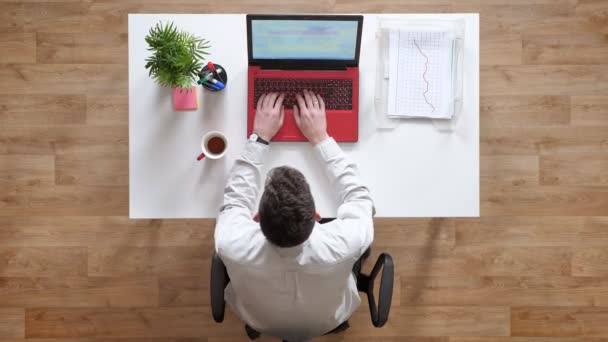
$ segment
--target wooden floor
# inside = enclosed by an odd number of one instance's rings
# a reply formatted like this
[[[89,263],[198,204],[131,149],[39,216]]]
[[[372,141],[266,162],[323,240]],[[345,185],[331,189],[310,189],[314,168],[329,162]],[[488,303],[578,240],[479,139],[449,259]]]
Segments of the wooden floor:
[[[351,321],[352,328],[345,334],[319,340],[438,342],[558,342],[608,341],[608,1],[596,0],[367,0],[284,1],[130,0],[118,1],[0,0],[0,341],[95,342],[107,341],[200,342],[246,341],[241,325],[231,313],[224,324],[211,323],[208,280],[213,224],[212,220],[128,220],[128,138],[127,13],[282,12],[480,12],[481,25],[481,219],[421,219],[377,220],[375,251],[388,251],[395,257],[397,276],[391,319],[386,327],[376,330],[369,322],[366,306],[362,306]]]

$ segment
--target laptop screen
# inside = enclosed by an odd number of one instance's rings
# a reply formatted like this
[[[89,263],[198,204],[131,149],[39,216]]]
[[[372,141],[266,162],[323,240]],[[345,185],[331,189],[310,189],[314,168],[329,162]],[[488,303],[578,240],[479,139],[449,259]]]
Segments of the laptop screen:
[[[252,19],[251,24],[251,46],[253,59],[284,59],[305,60],[355,60],[357,51],[358,20],[285,20],[281,19],[263,20]]]

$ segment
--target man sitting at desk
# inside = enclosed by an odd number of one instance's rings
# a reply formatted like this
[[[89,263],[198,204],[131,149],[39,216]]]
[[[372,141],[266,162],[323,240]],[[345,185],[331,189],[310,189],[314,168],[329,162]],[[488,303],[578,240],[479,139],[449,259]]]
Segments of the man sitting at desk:
[[[296,124],[310,143],[341,201],[336,219],[323,225],[316,222],[315,204],[308,184],[303,174],[296,169],[286,166],[271,169],[267,175],[263,192],[257,209],[256,204],[261,185],[263,161],[270,148],[269,142],[282,126],[284,117],[283,94],[272,93],[263,95],[258,102],[252,137],[247,141],[244,151],[231,170],[225,187],[224,202],[215,227],[215,250],[225,264],[231,281],[225,291],[226,301],[243,321],[259,332],[291,341],[306,340],[347,326],[347,320],[361,303],[352,268],[372,243],[374,207],[369,191],[359,178],[356,166],[326,132],[326,117],[324,100],[318,95],[305,91],[297,97],[298,106],[293,108]]]

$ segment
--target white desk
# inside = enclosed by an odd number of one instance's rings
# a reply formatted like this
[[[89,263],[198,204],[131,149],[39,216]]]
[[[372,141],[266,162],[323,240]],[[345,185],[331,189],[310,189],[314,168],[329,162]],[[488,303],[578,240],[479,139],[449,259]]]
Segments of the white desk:
[[[235,159],[241,152],[246,140],[247,57],[245,16],[241,14],[221,15],[160,15],[130,14],[129,19],[129,98],[130,218],[215,218],[222,201],[223,188],[227,174]],[[477,14],[392,15],[404,18],[465,18],[464,110],[456,130],[449,133],[438,131],[430,121],[405,121],[393,130],[380,130],[376,128],[373,104],[376,63],[376,14],[365,15],[360,60],[360,136],[358,144],[340,144],[347,154],[357,162],[363,179],[372,191],[378,217],[447,217],[479,215],[479,18]],[[150,27],[160,20],[174,22],[177,26],[211,41],[210,59],[226,67],[229,78],[226,90],[220,93],[212,93],[199,88],[199,110],[192,112],[173,112],[171,90],[156,85],[148,76],[144,60],[148,55],[144,39]],[[308,143],[272,143],[265,169],[287,164],[302,170],[310,183],[319,213],[326,217],[336,216],[337,201]],[[196,161],[202,135],[209,130],[220,130],[230,138],[226,157],[218,161],[210,160]]]

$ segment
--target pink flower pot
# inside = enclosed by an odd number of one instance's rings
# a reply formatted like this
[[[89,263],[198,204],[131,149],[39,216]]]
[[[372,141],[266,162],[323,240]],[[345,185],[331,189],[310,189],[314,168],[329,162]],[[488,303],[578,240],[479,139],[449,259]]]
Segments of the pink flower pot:
[[[173,104],[174,110],[179,111],[196,110],[198,107],[198,103],[197,88],[194,86],[182,89],[178,87],[173,89]]]

